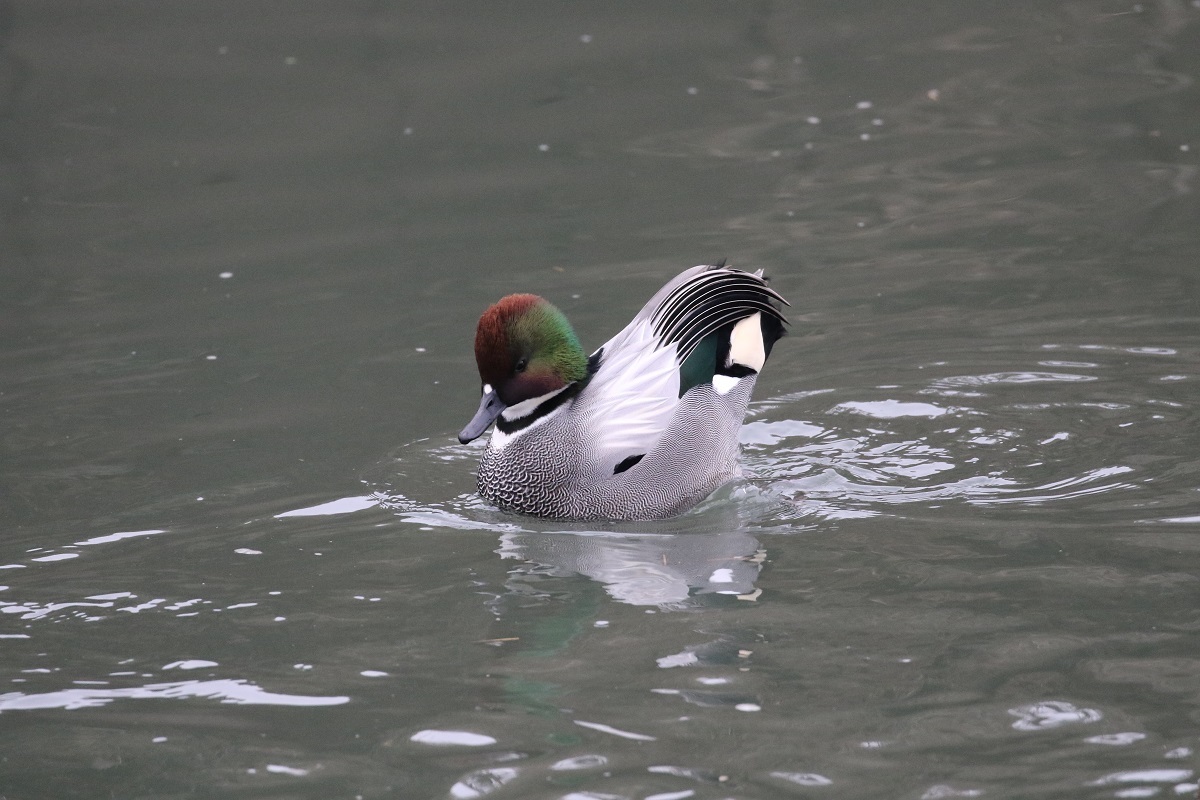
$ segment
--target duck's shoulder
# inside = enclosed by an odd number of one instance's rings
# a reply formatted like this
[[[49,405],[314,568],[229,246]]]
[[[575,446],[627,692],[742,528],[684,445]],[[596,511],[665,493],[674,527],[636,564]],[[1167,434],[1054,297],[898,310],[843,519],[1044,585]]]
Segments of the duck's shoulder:
[[[678,402],[679,368],[671,349],[662,347],[649,320],[636,318],[594,353],[591,358],[597,367],[588,384],[579,395],[572,412],[581,418],[586,429],[591,450],[599,461],[614,468],[630,456],[646,452],[668,424]]]

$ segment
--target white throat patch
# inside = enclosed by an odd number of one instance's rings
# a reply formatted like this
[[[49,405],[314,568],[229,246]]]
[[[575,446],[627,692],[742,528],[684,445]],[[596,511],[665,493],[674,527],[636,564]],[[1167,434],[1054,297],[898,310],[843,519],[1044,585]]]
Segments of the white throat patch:
[[[538,397],[528,399],[507,408],[500,415],[505,421],[516,421],[531,414],[544,403],[549,401],[570,387],[566,386]],[[498,426],[494,428],[489,444],[493,448],[498,450],[525,433],[538,427],[556,416],[569,404],[565,404],[559,408],[534,421],[527,426],[511,433],[504,433]]]
[[[568,388],[566,386],[537,397],[531,398],[506,408],[501,414],[503,418],[509,421],[515,421],[532,413],[540,406],[544,403],[550,400]]]

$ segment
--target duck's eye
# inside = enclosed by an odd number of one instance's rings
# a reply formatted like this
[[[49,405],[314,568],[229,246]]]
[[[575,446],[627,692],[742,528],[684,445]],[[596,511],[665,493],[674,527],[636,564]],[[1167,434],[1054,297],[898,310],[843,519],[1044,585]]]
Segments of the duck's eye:
[[[515,367],[515,372],[519,373],[524,371],[528,364],[528,360],[525,358],[521,358],[516,362]]]

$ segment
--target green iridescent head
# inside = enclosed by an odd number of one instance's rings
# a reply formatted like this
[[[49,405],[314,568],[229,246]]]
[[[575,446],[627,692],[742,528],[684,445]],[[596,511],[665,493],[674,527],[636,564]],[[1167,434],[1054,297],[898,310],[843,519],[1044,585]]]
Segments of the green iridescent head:
[[[539,397],[587,376],[587,360],[578,339],[566,317],[554,306],[539,296],[528,294],[517,294],[505,297],[485,311],[480,319],[475,338],[475,353],[481,379],[485,386],[491,386],[506,407],[528,399]]]

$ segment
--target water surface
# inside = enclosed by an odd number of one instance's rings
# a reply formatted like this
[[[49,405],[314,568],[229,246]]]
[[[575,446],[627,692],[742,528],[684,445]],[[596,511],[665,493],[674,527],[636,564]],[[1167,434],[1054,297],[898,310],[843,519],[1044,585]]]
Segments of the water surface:
[[[720,798],[1184,797],[1196,794],[1200,719],[1200,435],[1197,428],[1200,99],[1200,6],[1167,0],[1151,4],[1021,3],[989,8],[942,4],[603,6],[218,5],[12,3],[0,15],[0,437],[0,650],[0,792],[7,797]],[[742,435],[747,476],[680,518],[651,524],[571,525],[501,515],[472,494],[479,447],[454,440],[478,400],[470,343],[478,313],[502,293],[536,290],[565,310],[588,348],[600,345],[679,269],[720,259],[766,271],[791,303],[791,333],[773,352]]]

